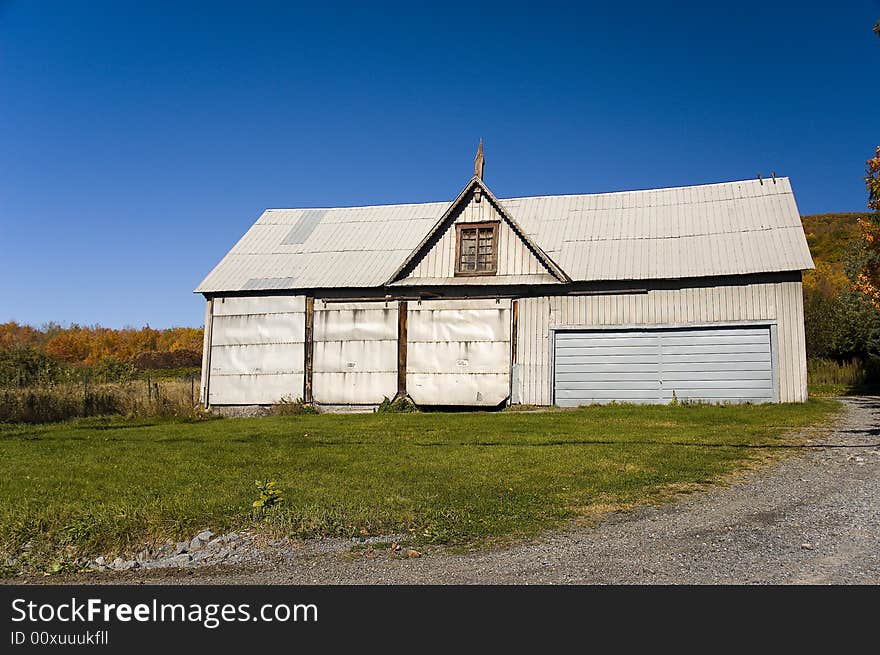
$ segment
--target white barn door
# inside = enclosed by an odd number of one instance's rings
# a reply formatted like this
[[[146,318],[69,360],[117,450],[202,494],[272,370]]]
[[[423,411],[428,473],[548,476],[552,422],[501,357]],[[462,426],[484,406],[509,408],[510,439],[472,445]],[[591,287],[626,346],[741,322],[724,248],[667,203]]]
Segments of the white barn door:
[[[408,394],[417,405],[455,405],[496,406],[508,398],[510,391],[511,321],[511,300],[435,300],[408,303],[406,385]]]
[[[397,391],[397,358],[398,302],[323,302],[317,299],[314,304],[313,345],[313,400],[320,404],[370,405],[382,403],[383,398],[393,398]]]
[[[305,300],[303,296],[282,296],[278,297],[234,297],[214,299],[212,325],[210,332],[210,362],[208,386],[208,400],[211,405],[233,405],[272,404],[283,398],[300,398],[303,392],[305,315]]]

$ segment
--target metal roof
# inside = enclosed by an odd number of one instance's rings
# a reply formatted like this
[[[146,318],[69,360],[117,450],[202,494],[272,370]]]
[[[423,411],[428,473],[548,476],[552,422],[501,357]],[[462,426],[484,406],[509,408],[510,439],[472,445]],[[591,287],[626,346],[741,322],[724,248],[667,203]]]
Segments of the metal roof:
[[[668,279],[812,269],[813,265],[788,177],[672,188],[595,194],[512,198],[499,201],[530,239],[574,281],[645,279]],[[448,211],[451,202],[342,208],[267,210],[194,291],[206,293],[254,290],[384,286]]]

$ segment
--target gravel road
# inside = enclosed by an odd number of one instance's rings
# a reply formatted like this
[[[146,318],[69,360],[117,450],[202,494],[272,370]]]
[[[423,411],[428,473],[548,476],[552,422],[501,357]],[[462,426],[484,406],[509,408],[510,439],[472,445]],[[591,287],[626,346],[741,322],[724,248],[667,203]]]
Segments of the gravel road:
[[[347,548],[333,547],[333,540],[290,547],[285,554],[248,567],[176,570],[157,575],[133,572],[123,575],[100,575],[81,582],[144,582],[178,584],[329,584],[510,583],[514,584],[567,583],[665,584],[670,583],[815,583],[880,584],[880,397],[845,398],[846,412],[833,430],[814,433],[810,444],[792,456],[747,475],[729,486],[687,495],[670,504],[614,515],[594,528],[571,528],[507,548],[460,555],[429,553],[417,558],[389,557],[383,549],[371,557],[343,554]]]

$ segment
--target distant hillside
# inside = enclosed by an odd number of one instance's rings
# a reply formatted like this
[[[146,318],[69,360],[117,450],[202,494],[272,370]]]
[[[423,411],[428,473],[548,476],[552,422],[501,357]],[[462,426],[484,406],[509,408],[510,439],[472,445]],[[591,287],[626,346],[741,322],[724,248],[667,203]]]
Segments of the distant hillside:
[[[831,213],[805,216],[801,217],[810,250],[817,267],[821,264],[825,264],[837,271],[842,271],[847,248],[859,235],[857,222],[858,218],[867,216],[867,213],[849,212],[851,213]]]

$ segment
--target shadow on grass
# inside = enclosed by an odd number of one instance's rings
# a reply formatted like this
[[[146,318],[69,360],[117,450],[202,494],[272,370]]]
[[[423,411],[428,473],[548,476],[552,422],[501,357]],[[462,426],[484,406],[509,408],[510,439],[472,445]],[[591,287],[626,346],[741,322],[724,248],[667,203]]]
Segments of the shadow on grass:
[[[489,442],[478,441],[474,442],[455,441],[433,442],[412,442],[412,446],[431,448],[456,447],[534,447],[585,446],[595,445],[610,446],[668,446],[698,448],[767,449],[792,449],[796,450],[839,449],[880,448],[880,442],[865,444],[833,444],[821,443],[799,444],[761,444],[690,442],[651,440],[631,440],[587,439],[585,440],[559,440],[540,442],[505,441]],[[322,446],[376,445],[371,441],[315,441],[311,445]],[[855,434],[868,434],[876,437],[880,430],[861,431],[860,430],[846,431]]]

